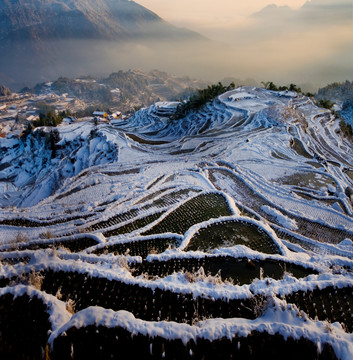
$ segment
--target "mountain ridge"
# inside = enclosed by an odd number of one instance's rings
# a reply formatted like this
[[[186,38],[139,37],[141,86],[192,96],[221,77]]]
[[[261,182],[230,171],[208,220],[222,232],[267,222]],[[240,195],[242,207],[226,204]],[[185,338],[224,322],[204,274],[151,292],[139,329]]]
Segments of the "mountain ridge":
[[[178,28],[162,19],[156,14],[133,1],[121,0],[42,0],[38,1],[28,0],[18,0],[10,1],[6,0],[0,4],[0,83],[21,87],[60,76],[78,76],[85,73],[106,73],[115,69],[125,67],[134,58],[143,58],[146,52],[153,53],[160,52],[149,48],[154,44],[160,42],[165,43],[158,48],[163,50],[167,47],[172,50],[173,44],[196,40],[207,40],[200,35],[190,30]]]
[[[121,39],[136,36],[146,37],[146,25],[151,26],[151,32],[155,36],[154,30],[177,31],[180,35],[184,34],[190,36],[195,33],[185,30],[181,30],[166,22],[155,13],[132,1],[120,0],[116,1],[106,0],[73,0],[65,1],[43,0],[36,2],[29,0],[17,0],[13,2],[5,1],[0,10],[0,21],[1,25],[0,40],[19,40],[35,38],[39,39],[96,38],[115,40],[119,37]]]

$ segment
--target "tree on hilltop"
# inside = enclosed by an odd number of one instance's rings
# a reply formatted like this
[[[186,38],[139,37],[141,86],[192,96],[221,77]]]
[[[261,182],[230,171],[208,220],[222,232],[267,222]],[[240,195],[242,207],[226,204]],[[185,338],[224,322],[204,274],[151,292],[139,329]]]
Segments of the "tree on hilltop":
[[[217,82],[219,83],[214,85],[210,85],[204,89],[198,89],[194,94],[190,96],[189,100],[183,103],[178,106],[176,112],[172,117],[173,120],[181,119],[190,113],[191,111],[199,109],[217,97],[225,92],[235,88],[235,84],[231,83],[228,87],[224,86],[221,82]]]
[[[9,88],[4,85],[0,85],[0,96],[10,96],[12,94]]]

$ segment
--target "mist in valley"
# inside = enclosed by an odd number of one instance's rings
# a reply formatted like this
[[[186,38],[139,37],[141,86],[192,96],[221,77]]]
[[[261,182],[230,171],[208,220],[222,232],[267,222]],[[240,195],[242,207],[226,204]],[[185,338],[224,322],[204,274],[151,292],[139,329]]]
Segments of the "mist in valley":
[[[0,83],[6,83],[16,90],[39,82],[53,80],[60,76],[74,77],[87,75],[102,76],[119,70],[138,69],[146,71],[156,69],[180,76],[187,75],[194,78],[215,82],[227,77],[233,77],[239,79],[254,79],[259,83],[263,81],[272,81],[278,84],[296,83],[311,91],[330,82],[353,79],[353,36],[352,1],[342,0],[334,3],[330,0],[312,0],[296,10],[286,6],[271,5],[247,18],[246,23],[229,25],[229,23],[206,29],[202,34],[174,27],[172,31],[167,33],[163,31],[163,20],[154,27],[142,25],[138,35],[124,39],[110,36],[109,40],[102,38],[73,39],[69,37],[60,40],[56,37],[43,38],[35,42],[31,40],[13,38],[2,45],[3,49],[0,59]],[[125,22],[126,29],[134,27]]]

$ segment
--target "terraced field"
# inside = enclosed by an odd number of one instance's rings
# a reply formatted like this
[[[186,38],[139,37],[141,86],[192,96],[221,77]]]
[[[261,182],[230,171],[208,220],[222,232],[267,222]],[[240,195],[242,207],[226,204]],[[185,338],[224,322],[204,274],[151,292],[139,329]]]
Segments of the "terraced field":
[[[337,132],[338,122],[330,112],[319,108],[309,99],[295,93],[279,93],[253,88],[240,88],[224,94],[198,112],[192,113],[177,122],[160,117],[156,106],[141,110],[117,127],[103,123],[93,130],[90,122],[59,128],[62,143],[68,144],[78,137],[83,148],[74,150],[70,164],[82,169],[76,173],[64,159],[57,158],[31,182],[24,186],[25,172],[20,166],[5,166],[1,178],[15,179],[13,183],[0,184],[2,189],[13,189],[0,194],[0,358],[9,359],[260,359],[353,359],[353,325],[353,223],[351,163],[353,146]],[[0,138],[6,164],[10,164],[12,154],[18,156],[18,147]]]

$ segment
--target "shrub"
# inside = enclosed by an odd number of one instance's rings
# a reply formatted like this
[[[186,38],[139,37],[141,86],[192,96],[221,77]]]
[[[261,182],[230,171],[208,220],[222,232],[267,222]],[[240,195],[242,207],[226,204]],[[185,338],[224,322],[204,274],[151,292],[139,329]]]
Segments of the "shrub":
[[[318,105],[324,108],[329,109],[331,110],[335,103],[332,102],[328,99],[321,99],[323,100],[319,100],[318,104],[320,104]]]
[[[300,93],[302,92],[300,87],[299,89],[297,86],[298,85],[292,84],[290,84],[289,89],[289,91],[294,91]]]
[[[50,239],[54,238],[54,236],[50,230],[48,230],[45,232],[40,234],[40,237],[43,239]]]
[[[10,96],[11,94],[11,92],[9,88],[3,85],[0,85],[0,96]]]
[[[28,285],[30,285],[34,287],[38,290],[41,290],[42,285],[44,278],[44,277],[41,273],[37,272],[36,272],[32,269],[28,276]]]
[[[350,139],[352,139],[353,135],[353,131],[352,126],[345,121],[343,120],[341,120],[340,125],[340,130],[343,135]]]
[[[25,234],[21,232],[18,232],[16,235],[9,243],[14,244],[24,243],[29,241],[29,237]]]

